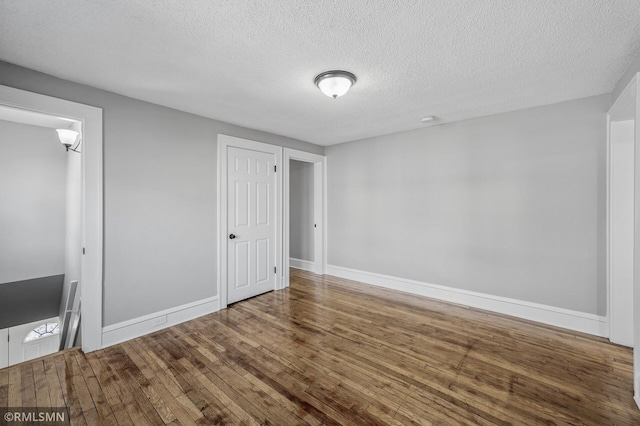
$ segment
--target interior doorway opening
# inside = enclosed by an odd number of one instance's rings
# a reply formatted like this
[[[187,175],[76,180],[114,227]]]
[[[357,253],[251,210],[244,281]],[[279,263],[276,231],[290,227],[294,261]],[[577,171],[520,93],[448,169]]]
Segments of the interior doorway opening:
[[[82,293],[82,305],[77,297],[68,304],[64,295],[56,299],[49,315],[41,319],[24,335],[16,338],[25,343],[39,340],[28,336],[44,329],[43,339],[64,332],[65,322],[76,325],[81,336],[81,346],[84,353],[102,349],[102,311],[103,239],[103,148],[102,109],[15,88],[0,85],[0,108],[16,120],[16,116],[36,116],[45,121],[57,121],[59,124],[39,125],[54,135],[54,146],[75,165],[71,174],[67,171],[59,179],[63,185],[73,176],[74,198],[73,206],[64,209],[73,211],[74,218],[62,217],[64,240],[62,248],[58,245],[57,254],[62,257],[66,268],[70,268],[66,261],[72,262],[76,274],[46,274],[52,269],[45,269],[31,276],[38,276],[46,281],[59,276],[63,277],[60,285],[65,293],[71,292],[72,282],[77,282],[78,294]],[[22,286],[16,294],[25,295],[32,301],[39,297],[51,301],[43,292]],[[27,196],[28,192],[20,182],[3,192]],[[43,196],[44,203],[40,210],[47,210],[49,197]],[[36,241],[27,252],[42,245],[43,241]],[[25,283],[15,276],[5,281]],[[48,325],[55,323],[57,318],[59,333],[54,332],[55,327]],[[74,227],[65,227],[67,220],[76,223]],[[13,248],[2,252],[15,254],[19,252]],[[4,328],[0,335],[9,333],[9,328]],[[66,246],[67,242],[73,243],[72,249]],[[64,313],[72,314],[66,321]],[[30,324],[27,320],[22,319],[21,324]],[[61,342],[66,340],[63,335],[59,335]],[[72,230],[73,235],[67,235],[67,230]],[[73,345],[75,336],[69,336]],[[50,290],[53,286],[40,286]],[[0,349],[0,362],[4,352]],[[0,336],[6,342],[6,336]],[[66,197],[63,203],[67,205]],[[62,128],[62,132],[55,131]]]
[[[325,182],[326,170],[326,157],[292,149],[284,148],[284,193],[285,197],[284,208],[284,278],[284,287],[288,286],[290,278],[289,271],[290,267],[307,270],[317,274],[324,274],[326,266],[326,186]]]
[[[613,104],[607,114],[608,130],[607,211],[607,270],[609,338],[613,342],[634,348],[634,399],[640,407],[640,326],[637,319],[640,312],[640,207],[640,149],[638,143],[640,136],[640,88],[638,84],[639,72],[630,82]]]
[[[0,243],[0,329],[6,329],[7,338],[0,341],[0,367],[12,365],[80,344],[76,331],[68,332],[69,325],[75,324],[71,317],[80,315],[75,288],[80,279],[82,214],[82,136],[82,121],[8,106],[0,106],[0,128],[2,156],[0,160],[0,234],[4,235]],[[73,292],[69,305],[65,302]],[[61,139],[60,134],[73,136]],[[60,332],[65,336],[61,343]]]
[[[289,228],[290,266],[298,269],[313,270],[315,266],[315,231],[317,227],[314,211],[314,164],[291,159],[289,165],[290,176],[289,185],[290,196],[289,211]]]

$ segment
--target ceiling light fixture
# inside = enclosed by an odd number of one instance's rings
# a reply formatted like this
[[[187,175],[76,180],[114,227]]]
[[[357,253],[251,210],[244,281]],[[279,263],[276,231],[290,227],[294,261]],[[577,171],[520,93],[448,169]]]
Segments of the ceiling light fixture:
[[[66,147],[66,151],[81,152],[76,149],[70,148],[74,145],[79,141],[79,132],[73,130],[67,129],[56,129],[60,142]]]
[[[338,70],[333,70],[331,71],[327,71],[320,74],[314,80],[315,85],[326,95],[335,99],[347,93],[347,92],[356,81],[356,76],[350,72]]]
[[[423,123],[427,123],[435,120],[436,117],[434,116],[427,116],[421,119],[422,124]]]

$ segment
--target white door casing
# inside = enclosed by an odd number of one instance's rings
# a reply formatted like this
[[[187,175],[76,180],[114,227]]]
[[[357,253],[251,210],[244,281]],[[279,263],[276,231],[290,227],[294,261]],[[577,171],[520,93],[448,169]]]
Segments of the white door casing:
[[[290,160],[294,160],[306,162],[314,164],[314,221],[316,226],[314,236],[314,257],[312,269],[315,274],[324,274],[326,269],[327,250],[326,239],[327,241],[326,212],[326,157],[321,155],[306,152],[288,148],[284,148],[283,174],[284,178],[284,222],[283,231],[284,235],[283,242],[284,252],[283,257],[284,285],[286,288],[289,284],[290,250],[290,234],[289,230],[290,222]]]
[[[222,309],[228,304],[272,290],[281,288],[282,266],[282,218],[281,173],[282,147],[219,134],[218,143],[218,169],[219,173],[218,192],[218,215],[219,281],[218,289]]]
[[[609,314],[610,332],[609,337],[612,342],[633,348],[633,300],[634,256],[634,120],[611,121],[609,131],[609,251],[609,278],[610,284],[609,299]]]
[[[82,245],[84,253],[81,259],[81,272],[80,283],[84,297],[82,311],[82,350],[86,352],[102,349],[103,242],[103,142],[102,109],[82,104],[10,87],[0,85],[0,105],[62,117],[70,118],[82,122],[82,203]]]
[[[637,73],[614,102],[607,114],[607,282],[609,304],[608,315],[611,341],[615,341],[620,336],[632,333],[633,338],[634,400],[640,408],[640,324],[638,320],[640,316],[640,144],[640,73]],[[633,176],[629,176],[631,172],[631,165],[623,161],[623,170],[617,169],[621,162],[616,162],[616,148],[623,148],[619,156],[633,154]],[[633,222],[629,225],[628,211],[621,217],[618,208],[629,209],[632,203]],[[623,182],[622,193],[615,180],[621,176],[627,176],[617,182]],[[632,233],[633,245],[628,240],[628,234],[620,238],[621,233]],[[616,194],[628,194],[621,198],[622,203],[618,202]],[[624,268],[620,276],[620,260]],[[632,150],[630,146],[624,147],[625,142],[634,146]],[[633,285],[628,285],[631,274]],[[632,308],[629,310],[629,300],[632,300]],[[628,199],[631,191],[632,199]],[[634,271],[629,271],[630,266]]]

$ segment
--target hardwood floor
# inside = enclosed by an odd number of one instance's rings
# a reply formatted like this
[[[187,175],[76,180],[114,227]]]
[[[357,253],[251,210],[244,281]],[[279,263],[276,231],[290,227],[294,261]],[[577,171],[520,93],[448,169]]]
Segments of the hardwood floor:
[[[640,412],[632,398],[632,352],[603,339],[335,278],[293,270],[291,288],[234,304],[228,309],[121,344],[88,354],[72,350],[0,370],[0,406],[69,406],[73,424],[119,424],[123,425],[166,424],[374,425],[379,424],[503,424],[526,425],[543,424],[640,425]]]

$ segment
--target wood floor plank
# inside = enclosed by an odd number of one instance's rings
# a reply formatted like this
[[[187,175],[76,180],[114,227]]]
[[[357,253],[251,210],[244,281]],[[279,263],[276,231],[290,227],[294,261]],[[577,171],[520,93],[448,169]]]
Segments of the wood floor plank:
[[[23,406],[28,407],[36,407],[37,405],[35,381],[33,370],[33,366],[38,363],[20,363],[21,387],[21,397]]]
[[[36,406],[41,407],[50,407],[52,406],[49,387],[47,382],[47,378],[45,372],[44,360],[40,360],[39,362],[33,362],[33,372],[35,384],[36,398]]]
[[[93,374],[101,386],[101,390],[108,405],[111,407],[117,406],[121,403],[121,399],[116,389],[112,384],[116,381],[115,373],[110,365],[102,363],[100,357],[102,351],[98,351],[86,354],[86,359],[93,372]]]
[[[65,362],[71,373],[71,380],[75,394],[76,394],[83,414],[93,412],[91,411],[96,409],[92,396],[83,376],[79,365],[76,358],[77,351],[64,353]]]
[[[118,425],[122,426],[135,424],[131,418],[124,403],[123,404],[120,395],[116,387],[121,383],[119,376],[116,375],[111,365],[102,361],[105,355],[103,351],[97,351],[86,355],[87,361],[91,367],[103,393],[105,401],[109,406]]]
[[[125,353],[121,346],[113,346],[106,349],[107,360],[114,365],[116,374],[120,379],[123,384],[119,387],[122,391],[121,398],[126,407],[131,418],[135,424],[167,424],[163,420],[162,415],[164,412],[159,413],[154,405],[148,398],[141,386],[139,380],[142,375],[139,370]]]
[[[633,399],[633,351],[597,337],[480,310],[428,299],[328,276],[322,276],[291,269],[291,287],[230,305],[227,309],[86,355],[74,349],[0,370],[0,406],[67,406],[72,425],[95,424],[130,425],[189,424],[300,425],[510,425],[574,424],[595,425],[640,425],[640,412]]]
[[[78,351],[75,354],[76,362],[79,368],[86,387],[92,399],[95,409],[96,417],[102,424],[117,424],[112,408],[108,403],[103,391],[99,383],[92,367],[87,358],[92,358],[96,356],[91,354],[86,355]]]
[[[249,371],[260,380],[268,384],[278,392],[295,404],[297,408],[296,414],[312,425],[318,421],[323,424],[334,425],[339,425],[354,424],[351,421],[343,417],[331,407],[319,401],[304,391],[308,389],[308,385],[297,379],[293,376],[300,377],[292,369],[288,369],[284,366],[290,363],[277,364],[282,359],[271,351],[257,356],[260,360],[260,365],[253,368],[251,364],[244,362],[242,364],[245,370]],[[225,351],[219,354],[223,356]],[[260,351],[264,350],[261,346]]]
[[[74,364],[68,356],[70,354],[74,353],[78,349],[71,349],[58,354],[53,358],[60,383],[60,389],[68,409],[70,420],[72,424],[86,424],[86,420],[84,416],[82,406],[77,392],[74,387],[73,380],[74,382]]]
[[[145,377],[148,384],[145,386],[149,389],[145,392],[151,401],[152,395],[156,401],[155,405],[160,404],[165,406],[171,416],[166,415],[166,420],[173,421],[174,419],[184,425],[190,424],[190,423],[198,420],[203,416],[193,418],[188,410],[183,407],[179,401],[175,398],[177,395],[173,393],[165,386],[163,381],[159,377],[163,376],[162,371],[154,362],[143,357],[144,351],[137,350],[132,342],[125,342],[122,346],[125,351],[134,363],[138,366]]]
[[[284,365],[278,366],[276,361],[264,362],[267,358],[267,354],[261,354],[260,359],[263,363],[258,368],[242,360],[246,355],[240,348],[243,342],[237,342],[237,346],[226,346],[231,350],[219,353],[220,357],[230,356],[226,362],[237,363],[241,374],[243,370],[250,373],[267,384],[297,406],[295,413],[308,423],[313,424],[319,421],[324,424],[352,424],[348,419],[343,417],[332,408],[303,392],[308,389],[308,385],[292,376],[300,377],[291,370],[287,370]],[[272,366],[272,370],[267,366]]]
[[[3,368],[5,369],[0,369],[0,407],[8,407],[9,401],[9,372],[7,368]]]
[[[8,407],[22,407],[21,379],[20,368],[17,366],[8,369]]]
[[[280,405],[268,394],[255,387],[245,377],[247,373],[240,368],[231,368],[228,363],[220,362],[215,364],[190,352],[181,361],[189,368],[195,368],[224,391],[228,396],[241,397],[238,404],[260,422],[270,421],[276,424],[300,424],[307,423]]]
[[[160,354],[169,365],[180,385],[184,390],[187,397],[200,411],[208,421],[222,423],[229,422],[233,424],[235,419],[245,424],[256,425],[260,424],[241,406],[240,395],[228,396],[225,390],[209,381],[201,371],[181,357],[177,359],[173,357],[169,351],[165,350],[165,345],[172,346],[172,343],[163,337],[147,343],[155,347],[156,353]]]
[[[50,401],[52,407],[65,407],[66,405],[64,397],[62,393],[61,387],[59,379],[56,368],[55,361],[53,357],[48,357],[44,359],[43,358],[44,372],[46,378]]]

